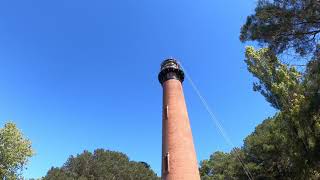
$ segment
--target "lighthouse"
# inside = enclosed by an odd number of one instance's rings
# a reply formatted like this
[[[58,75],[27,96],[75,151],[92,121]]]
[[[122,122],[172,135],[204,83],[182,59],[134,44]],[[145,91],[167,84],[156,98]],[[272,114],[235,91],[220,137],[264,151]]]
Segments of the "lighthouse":
[[[187,109],[183,92],[182,84],[184,80],[184,73],[181,67],[177,61],[173,59],[166,59],[161,65],[160,72],[158,76],[159,82],[161,83],[163,90],[162,126],[162,180],[200,180],[197,160],[193,140],[192,133],[189,121]]]

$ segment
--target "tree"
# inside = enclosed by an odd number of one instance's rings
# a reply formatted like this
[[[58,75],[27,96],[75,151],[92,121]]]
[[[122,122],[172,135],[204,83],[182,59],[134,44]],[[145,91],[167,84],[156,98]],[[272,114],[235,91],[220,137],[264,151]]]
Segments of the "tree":
[[[256,41],[267,48],[256,50],[252,47],[247,47],[245,55],[248,69],[258,81],[254,83],[253,89],[263,95],[268,103],[279,111],[272,117],[267,119],[257,126],[254,132],[245,138],[243,147],[235,151],[228,153],[217,152],[212,155],[209,160],[204,160],[201,164],[200,171],[203,179],[248,179],[242,175],[245,171],[254,179],[320,179],[320,76],[320,1],[316,0],[259,0],[254,15],[248,16],[246,22],[241,29],[240,40],[244,42],[249,41]],[[294,51],[302,57],[308,57],[304,73],[285,63],[276,56],[286,52]],[[242,171],[236,168],[239,163],[243,167]]]
[[[17,179],[21,177],[21,172],[24,168],[29,159],[33,155],[33,151],[31,147],[31,142],[23,136],[23,135],[19,130],[14,123],[6,123],[4,128],[0,129],[0,179]]]
[[[282,132],[280,127],[281,120],[277,113],[274,117],[264,120],[261,124],[257,126],[252,134],[245,138],[243,150],[246,155],[245,162],[246,164],[250,163],[251,165],[250,172],[254,175],[255,179],[295,179],[298,175],[299,171],[292,169],[292,162],[289,155],[293,149],[288,148],[288,143],[286,137]]]
[[[305,73],[301,73],[294,68],[280,62],[272,50],[265,48],[256,50],[252,47],[247,47],[246,52],[246,62],[249,70],[258,80],[253,86],[255,91],[260,92],[271,105],[279,111],[272,117],[267,119],[257,126],[255,130],[252,134],[245,138],[244,144],[239,150],[228,153],[214,153],[209,160],[202,161],[200,171],[203,179],[247,179],[244,173],[249,172],[248,174],[254,179],[319,179],[320,159],[320,71],[319,55],[315,54],[314,57],[307,65]]]
[[[84,151],[83,153],[79,154],[75,157],[71,156],[64,165],[60,168],[54,168],[52,167],[44,178],[44,180],[69,180],[77,179],[86,180],[100,179],[129,180],[150,180],[154,179],[157,180],[159,179],[156,175],[150,168],[148,164],[144,162],[129,161],[129,158],[125,154],[118,152],[100,149],[97,149],[92,153],[88,151]]]
[[[246,173],[243,169],[243,166],[239,160],[239,159],[243,160],[244,158],[244,154],[242,150],[237,148],[235,148],[229,153],[219,152],[219,151],[212,154],[208,160],[203,160],[200,164],[200,171],[201,179],[206,180],[230,180],[247,179],[247,177]]]
[[[306,74],[302,74],[292,67],[289,67],[281,63],[269,49],[263,49],[256,51],[251,47],[248,47],[246,51],[246,61],[250,72],[259,79],[259,82],[254,85],[254,89],[262,94],[272,106],[280,110],[277,117],[282,135],[287,139],[286,144],[292,151],[291,153],[287,152],[291,159],[291,168],[301,173],[299,173],[303,178],[307,177],[312,173],[319,170],[320,154],[319,150],[320,146],[320,124],[319,88],[319,82],[320,72],[318,59],[314,59],[308,63]]]
[[[262,44],[266,44],[276,55],[292,48],[297,53],[303,56],[314,52],[317,48],[317,44],[319,44],[320,24],[320,1],[316,0],[259,0],[254,14],[247,17],[246,23],[241,28],[240,40],[243,42],[248,41],[256,41]]]
[[[292,172],[297,172],[297,176],[303,179],[307,179],[319,177],[320,161],[320,73],[320,1],[316,0],[259,0],[254,14],[247,17],[246,23],[241,27],[240,41],[256,41],[268,47],[256,51],[252,47],[246,48],[246,62],[249,70],[259,81],[254,84],[254,90],[260,92],[272,106],[280,111],[274,118],[285,141],[286,148],[280,148],[281,152],[286,154],[286,159],[290,165],[286,169]],[[280,62],[277,56],[286,51],[291,51],[293,50],[301,56],[306,56],[308,61],[304,70],[298,71],[294,68]],[[286,172],[289,177],[291,173]]]
[[[201,174],[203,180],[209,179],[216,180],[224,179],[231,180],[238,180],[251,178],[252,179],[293,179],[296,177],[288,172],[290,169],[287,169],[290,164],[288,161],[284,161],[287,157],[285,151],[285,138],[282,136],[275,118],[267,118],[263,123],[256,127],[255,131],[245,139],[243,147],[233,149],[230,153],[216,152],[211,155],[209,160],[205,160],[201,162],[200,174]]]

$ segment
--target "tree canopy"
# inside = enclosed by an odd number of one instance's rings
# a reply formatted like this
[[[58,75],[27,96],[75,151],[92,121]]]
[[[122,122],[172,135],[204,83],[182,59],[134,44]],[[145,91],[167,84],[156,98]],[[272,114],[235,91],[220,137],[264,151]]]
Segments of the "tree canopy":
[[[21,172],[25,166],[28,161],[28,158],[33,155],[33,151],[31,147],[31,142],[27,139],[22,134],[15,124],[10,122],[11,123],[6,123],[2,129],[0,129],[0,179],[19,179],[21,176]]]
[[[46,180],[72,180],[76,179],[83,180],[106,179],[123,180],[157,180],[159,179],[155,173],[151,170],[149,165],[144,162],[140,162],[130,161],[128,157],[125,154],[118,152],[101,149],[97,149],[92,153],[88,151],[84,151],[83,153],[79,154],[75,157],[71,156],[61,168],[53,167],[49,170],[47,174],[43,179]]]
[[[255,131],[244,140],[244,145],[236,151],[234,150],[229,153],[214,153],[209,160],[202,161],[200,169],[204,179],[243,179],[244,174],[247,170],[253,179],[315,179],[319,178],[320,160],[320,91],[320,64],[318,60],[313,60],[309,62],[305,73],[301,73],[294,68],[281,63],[272,51],[267,48],[256,50],[252,47],[246,49],[246,62],[249,70],[258,80],[254,85],[254,90],[260,92],[273,107],[279,110],[273,117],[268,118],[256,127]]]
[[[253,85],[253,90],[259,92],[271,106],[279,111],[273,116],[268,118],[255,128],[255,131],[245,138],[242,148],[236,148],[229,153],[217,152],[213,153],[208,160],[202,161],[200,170],[202,179],[222,179],[235,180],[252,178],[250,179],[320,179],[320,47],[319,43],[320,27],[320,1],[314,0],[259,0],[254,14],[247,17],[246,23],[242,26],[240,38],[241,42],[255,41],[264,47],[257,50],[252,47],[246,47],[245,60],[249,71],[257,80]],[[286,51],[293,51],[302,57],[308,57],[304,70],[298,70],[293,66],[284,62],[279,56]]]
[[[320,2],[317,0],[259,0],[254,14],[247,17],[246,23],[242,26],[241,31],[240,39],[242,42],[249,41],[256,41],[262,44],[266,44],[276,54],[284,52],[285,50],[292,49],[300,55],[306,55],[309,53],[313,53],[317,48],[319,43],[320,25]]]

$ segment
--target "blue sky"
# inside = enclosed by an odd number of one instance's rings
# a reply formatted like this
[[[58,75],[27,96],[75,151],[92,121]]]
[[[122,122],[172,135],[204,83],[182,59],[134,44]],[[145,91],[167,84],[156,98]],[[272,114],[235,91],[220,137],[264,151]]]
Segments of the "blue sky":
[[[0,126],[9,120],[16,123],[26,136],[32,140],[36,155],[31,159],[24,174],[27,178],[44,176],[51,166],[61,166],[70,155],[75,155],[85,150],[91,150],[102,148],[124,152],[133,160],[147,162],[159,174],[161,163],[161,123],[162,89],[157,79],[160,62],[167,57],[175,57],[181,61],[231,139],[236,146],[242,145],[243,138],[253,131],[255,126],[267,117],[273,115],[274,111],[261,95],[252,91],[253,78],[247,71],[244,61],[244,45],[238,39],[240,28],[248,14],[252,13],[256,4],[255,0],[236,1],[232,0],[218,1],[165,0],[157,1],[144,0],[136,1],[124,0],[94,1],[70,0],[43,1],[39,0],[27,1],[5,0],[0,3]],[[197,154],[199,161],[209,157],[214,151],[228,151],[232,148],[223,139],[189,83],[185,80],[184,88]]]

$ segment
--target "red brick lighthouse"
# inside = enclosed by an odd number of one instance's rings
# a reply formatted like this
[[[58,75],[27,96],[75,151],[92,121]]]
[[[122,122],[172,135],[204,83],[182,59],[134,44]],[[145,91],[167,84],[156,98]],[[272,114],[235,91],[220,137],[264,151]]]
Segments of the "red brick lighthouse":
[[[184,79],[184,73],[178,62],[173,59],[166,59],[161,65],[161,69],[158,78],[163,88],[163,104],[162,127],[162,180],[200,180],[196,155],[194,147],[193,139],[183,92],[182,83]]]

